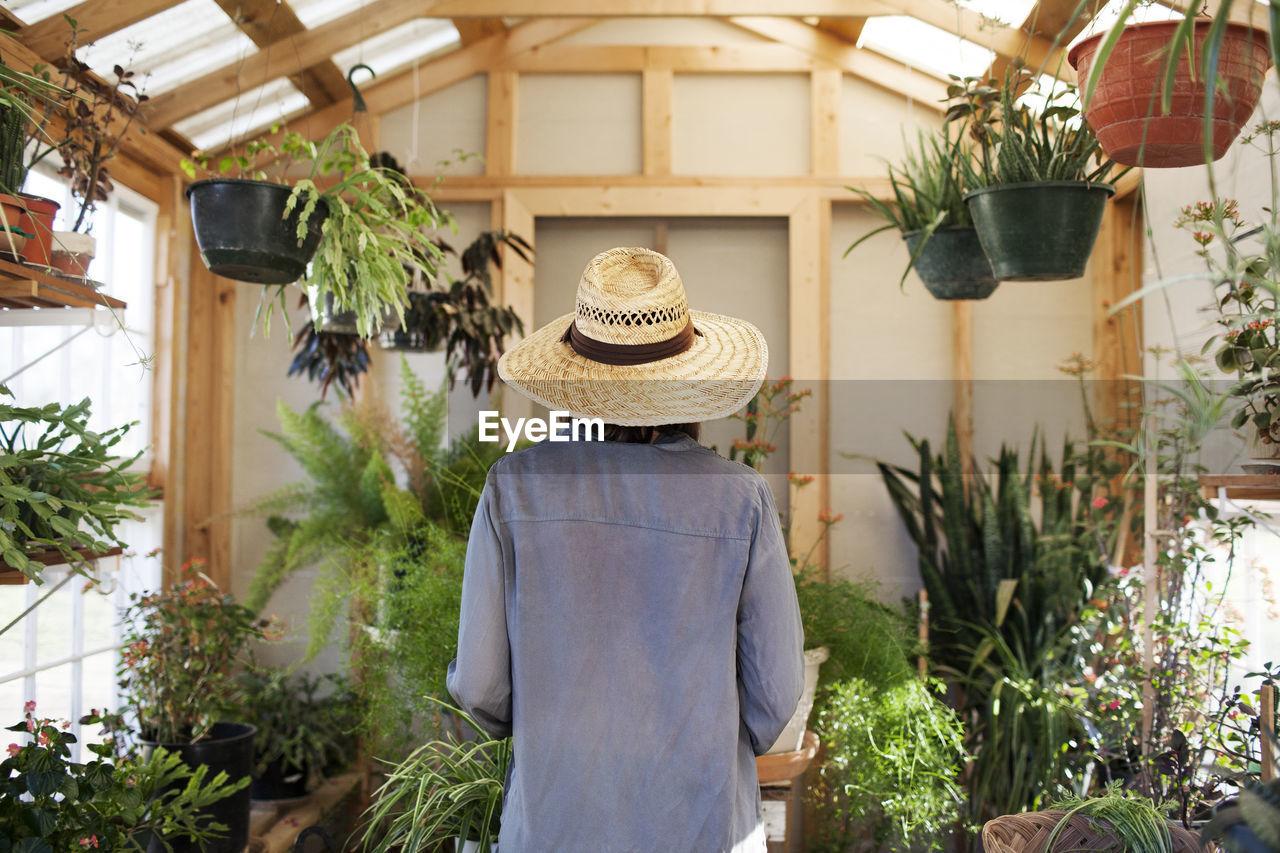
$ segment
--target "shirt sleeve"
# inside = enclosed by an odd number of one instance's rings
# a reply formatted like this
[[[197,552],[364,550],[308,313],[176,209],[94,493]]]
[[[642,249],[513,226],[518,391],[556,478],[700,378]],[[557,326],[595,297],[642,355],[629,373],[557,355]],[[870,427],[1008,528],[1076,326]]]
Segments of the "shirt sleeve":
[[[494,736],[503,737],[511,735],[512,705],[511,659],[506,617],[505,572],[502,543],[492,516],[492,479],[484,488],[471,528],[464,569],[457,656],[448,669],[447,686],[459,707],[474,718],[481,727]]]
[[[738,614],[737,631],[738,646],[737,663],[740,712],[756,756],[763,754],[773,746],[794,713],[802,692],[804,679],[803,631],[791,567],[776,508],[769,487],[762,483],[760,516],[750,549]]]

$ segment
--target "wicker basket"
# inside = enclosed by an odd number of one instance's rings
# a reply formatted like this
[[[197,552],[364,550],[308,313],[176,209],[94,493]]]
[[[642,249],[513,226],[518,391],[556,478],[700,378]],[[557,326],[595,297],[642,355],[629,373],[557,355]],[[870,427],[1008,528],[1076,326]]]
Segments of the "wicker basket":
[[[983,828],[982,839],[986,853],[1047,853],[1045,843],[1065,813],[1059,809],[1045,811],[1007,815],[988,821]],[[1065,853],[1069,851],[1108,851],[1123,853],[1123,845],[1107,822],[1075,814],[1070,818],[1054,844],[1054,853]],[[1198,835],[1178,826],[1170,825],[1170,833],[1173,853],[1197,853],[1214,850],[1213,845],[1201,846]]]

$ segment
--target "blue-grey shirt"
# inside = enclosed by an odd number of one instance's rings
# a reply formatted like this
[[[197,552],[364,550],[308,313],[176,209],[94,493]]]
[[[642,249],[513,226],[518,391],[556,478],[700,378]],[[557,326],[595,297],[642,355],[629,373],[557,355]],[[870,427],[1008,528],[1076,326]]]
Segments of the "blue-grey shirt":
[[[770,748],[795,710],[803,685],[803,636],[789,561],[770,488],[756,472],[683,437],[653,445],[606,442],[544,443],[501,459],[490,471],[472,527],[464,576],[458,657],[449,667],[448,686],[456,701],[494,735],[514,734],[514,756],[505,792],[499,847],[503,853],[708,853],[765,849],[754,757]]]

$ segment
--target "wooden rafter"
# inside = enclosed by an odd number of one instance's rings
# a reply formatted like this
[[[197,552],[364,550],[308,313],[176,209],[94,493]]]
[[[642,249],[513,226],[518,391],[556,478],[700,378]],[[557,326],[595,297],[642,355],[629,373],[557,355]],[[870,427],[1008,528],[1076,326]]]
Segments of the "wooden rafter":
[[[917,101],[929,109],[941,111],[946,94],[944,84],[936,78],[911,69],[898,62],[869,51],[857,48],[840,38],[796,20],[780,18],[736,17],[730,19],[730,23],[761,36],[786,44],[822,59],[868,82]]]
[[[595,23],[594,19],[571,18],[529,21],[423,64],[415,71],[410,69],[362,90],[371,115],[378,115],[411,103],[415,98],[422,97],[500,65],[511,57],[579,31]],[[321,137],[351,116],[351,101],[347,99],[302,116],[293,123],[298,127],[305,126],[313,137]],[[278,134],[267,138],[278,144],[280,139]],[[250,135],[256,136],[260,131],[251,131]],[[234,145],[227,145],[223,150],[230,150]]]
[[[1045,37],[1014,26],[993,21],[972,10],[945,0],[881,0],[896,11],[957,35],[991,50],[1004,60],[1022,56],[1032,68],[1056,69],[1064,53],[1063,47],[1070,39],[1063,40],[1056,47],[1052,36]],[[1071,67],[1062,60],[1061,65],[1066,73],[1059,75],[1065,79],[1075,79]]]
[[[866,16],[856,18],[820,18],[815,26],[819,29],[836,36],[855,46],[861,37],[862,30],[867,20]]]
[[[461,45],[466,47],[482,39],[505,31],[506,27],[501,18],[461,18],[451,21],[459,34]]]
[[[238,27],[260,48],[276,45],[279,50],[288,51],[291,39],[306,32],[306,27],[285,0],[215,0]],[[343,72],[327,58],[290,76],[290,80],[308,99],[315,107],[323,106],[345,97],[348,92],[348,86]]]
[[[806,72],[819,68],[836,68],[833,64],[783,44],[762,42],[758,44],[702,46],[657,45],[548,44],[513,57],[502,64],[500,69],[527,72],[598,72],[603,73],[634,72],[659,69],[681,73],[731,72],[740,73]]]
[[[401,0],[379,0],[297,36],[287,36],[239,62],[229,64],[152,98],[147,107],[148,124],[156,129],[166,127],[232,97],[242,89],[264,84],[280,77],[291,76],[325,62],[332,54],[422,16],[424,5]],[[335,100],[344,100],[350,93],[343,78],[342,97]]]
[[[182,0],[85,0],[65,11],[66,15],[75,20],[84,33],[82,41],[86,43],[104,37],[177,5]],[[47,61],[61,56],[69,34],[68,26],[62,14],[55,14],[28,27],[23,33],[23,43],[30,50]]]
[[[784,4],[774,0],[610,0],[606,3],[599,0],[446,0],[431,14],[452,18],[525,18],[590,16],[599,18],[666,17],[711,17],[788,15],[798,18],[814,16],[836,18],[861,17],[879,13],[880,0],[788,0]]]
[[[166,174],[175,172],[181,159],[189,154],[189,150],[176,147],[156,134],[148,132],[135,121],[123,137],[121,144],[121,152],[157,172]],[[17,70],[29,72],[33,66],[46,63],[44,58],[35,54],[24,44],[6,33],[0,33],[0,53],[8,66]],[[113,131],[125,120],[117,115],[112,125]]]

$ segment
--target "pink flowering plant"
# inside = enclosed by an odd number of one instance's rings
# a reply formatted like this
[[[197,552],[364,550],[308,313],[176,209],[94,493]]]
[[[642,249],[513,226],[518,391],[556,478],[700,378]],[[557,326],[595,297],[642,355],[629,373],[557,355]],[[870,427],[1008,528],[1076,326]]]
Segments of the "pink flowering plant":
[[[123,730],[122,717],[97,710],[79,720],[82,726],[102,724],[103,741],[83,744],[92,757],[86,761],[72,761],[72,745],[78,743],[68,724],[36,716],[36,702],[26,702],[23,721],[7,728],[17,742],[9,743],[0,762],[0,853],[60,853],[83,850],[144,851],[155,832],[170,840],[189,839],[199,846],[225,834],[226,827],[197,812],[248,784],[248,778],[230,784],[224,772],[207,779],[208,767],[189,768],[177,754],[158,749],[145,758],[125,749],[117,734]]]
[[[257,619],[252,611],[220,591],[204,572],[205,561],[196,559],[184,565],[179,580],[166,590],[134,597],[124,616],[126,628],[118,672],[122,688],[130,700],[142,738],[162,743],[186,743],[198,741],[206,735],[221,714],[235,705],[239,695],[234,673],[248,660],[250,640],[275,637],[272,621]]]
[[[1259,225],[1245,219],[1236,200],[1216,198],[1184,206],[1174,225],[1190,233],[1213,285],[1220,332],[1206,343],[1205,352],[1212,350],[1217,365],[1224,373],[1235,374],[1238,380],[1229,393],[1243,403],[1232,419],[1232,427],[1238,429],[1251,425],[1262,445],[1280,444],[1280,333],[1276,332],[1280,313],[1280,235],[1274,201]],[[1276,133],[1280,130],[1280,122],[1264,122],[1243,139],[1267,153],[1275,186]]]

